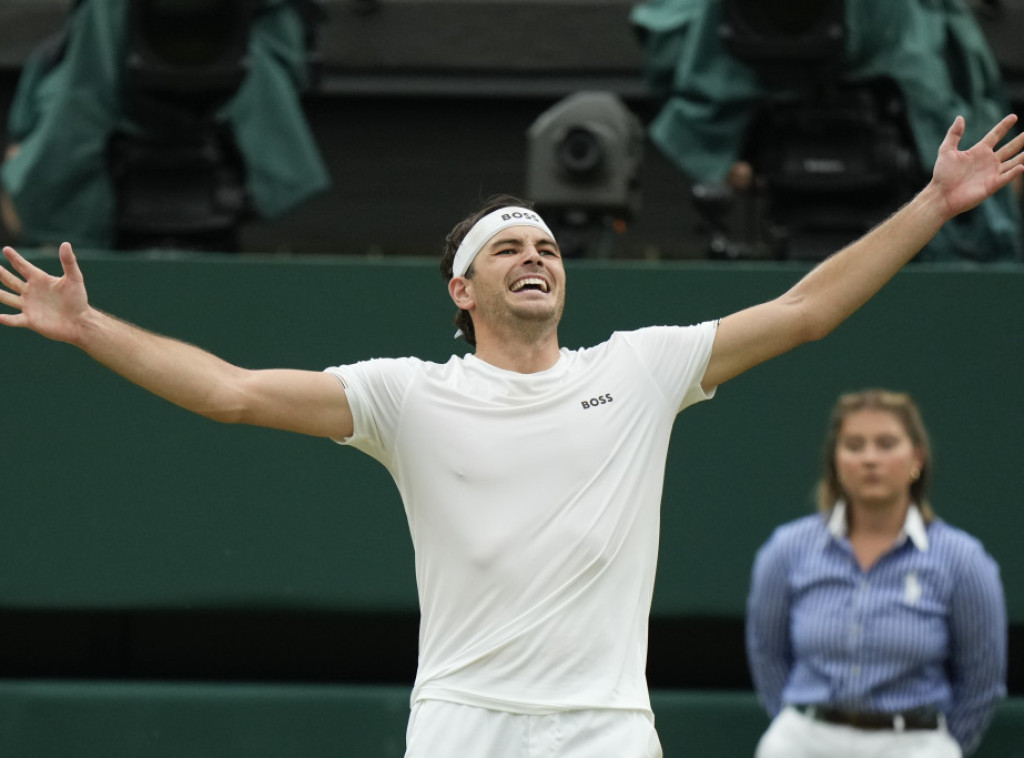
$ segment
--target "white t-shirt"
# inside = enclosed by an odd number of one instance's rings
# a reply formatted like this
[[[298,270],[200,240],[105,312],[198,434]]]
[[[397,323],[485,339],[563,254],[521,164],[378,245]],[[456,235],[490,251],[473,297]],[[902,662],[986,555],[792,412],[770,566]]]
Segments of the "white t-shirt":
[[[419,662],[412,700],[436,699],[520,713],[582,708],[651,709],[645,675],[648,621],[657,560],[660,506],[667,450],[675,415],[686,406],[708,398],[699,385],[710,355],[716,324],[711,322],[689,327],[655,327],[615,334],[606,342],[588,349],[562,350],[555,367],[532,375],[495,368],[469,354],[441,365],[410,358],[373,360],[327,369],[344,382],[354,418],[354,435],[345,441],[386,465],[401,492],[413,541],[421,615]]]

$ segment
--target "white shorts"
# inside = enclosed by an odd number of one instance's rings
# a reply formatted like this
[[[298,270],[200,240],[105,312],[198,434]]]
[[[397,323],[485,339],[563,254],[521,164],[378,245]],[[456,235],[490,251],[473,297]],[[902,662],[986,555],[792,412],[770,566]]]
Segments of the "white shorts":
[[[408,727],[405,758],[662,758],[662,749],[649,714],[642,711],[605,709],[559,711],[543,715],[529,715],[492,710],[437,700],[420,700],[413,705]]]
[[[815,720],[792,707],[786,707],[775,718],[760,740],[754,758],[963,758],[960,746],[944,727],[928,730],[867,730]]]

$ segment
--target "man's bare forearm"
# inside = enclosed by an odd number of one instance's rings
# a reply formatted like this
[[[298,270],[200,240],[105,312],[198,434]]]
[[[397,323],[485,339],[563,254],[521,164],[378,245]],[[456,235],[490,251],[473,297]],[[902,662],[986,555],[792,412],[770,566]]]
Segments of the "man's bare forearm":
[[[82,274],[70,244],[62,243],[59,252],[64,276],[51,276],[8,247],[2,249],[14,272],[0,266],[0,305],[11,308],[15,313],[0,312],[0,326],[29,329],[47,338],[77,346],[101,364],[148,391],[186,409],[221,422],[251,424],[322,437],[345,438],[352,434],[353,421],[345,392],[337,380],[324,372],[290,369],[249,370],[237,367],[198,347],[142,329],[90,306]]]
[[[89,308],[80,318],[76,337],[72,342],[98,362],[135,384],[175,404],[194,412],[219,421],[236,421],[239,408],[231,388],[233,379],[237,380],[244,371],[208,352],[187,343],[148,331],[97,309]]]
[[[828,334],[873,296],[928,243],[949,219],[945,207],[933,186],[929,185],[895,213],[864,236],[831,256],[817,266],[784,295],[784,299],[798,302],[809,316],[808,339],[819,339]]]
[[[806,343],[826,336],[882,288],[937,232],[948,216],[934,189],[930,185],[911,201],[867,234],[820,263],[791,288],[777,298],[728,316],[721,321],[710,361],[701,384],[708,390],[757,365]]]

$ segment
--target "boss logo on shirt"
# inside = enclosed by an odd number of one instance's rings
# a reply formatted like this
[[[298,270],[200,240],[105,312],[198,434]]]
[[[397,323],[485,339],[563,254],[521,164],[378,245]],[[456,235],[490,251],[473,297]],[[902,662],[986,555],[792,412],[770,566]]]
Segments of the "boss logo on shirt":
[[[613,402],[613,398],[610,392],[590,399],[581,401],[581,405],[584,410],[601,405],[604,405]]]

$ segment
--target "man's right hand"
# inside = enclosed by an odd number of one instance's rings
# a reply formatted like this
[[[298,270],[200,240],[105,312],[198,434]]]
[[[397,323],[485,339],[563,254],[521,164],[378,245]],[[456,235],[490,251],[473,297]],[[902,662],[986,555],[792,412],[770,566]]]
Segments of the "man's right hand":
[[[0,314],[0,324],[13,327],[27,328],[53,340],[75,344],[79,342],[81,321],[90,309],[83,277],[70,244],[65,242],[60,245],[59,255],[64,274],[59,277],[52,276],[28,261],[11,247],[3,247],[3,253],[14,272],[0,265],[0,303],[17,311],[13,314]]]

